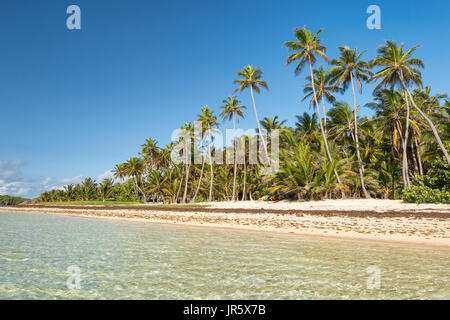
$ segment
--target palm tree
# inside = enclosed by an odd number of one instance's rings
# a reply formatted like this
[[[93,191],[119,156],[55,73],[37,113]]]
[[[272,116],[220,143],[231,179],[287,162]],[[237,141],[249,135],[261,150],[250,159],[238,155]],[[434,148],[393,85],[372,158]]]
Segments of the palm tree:
[[[233,153],[234,161],[234,165],[233,188],[232,197],[233,201],[237,201],[236,194],[236,184],[237,162],[237,150],[235,133],[236,129],[236,121],[239,122],[239,117],[244,118],[245,116],[243,109],[246,109],[246,106],[240,105],[241,101],[238,100],[236,96],[229,96],[228,98],[223,100],[224,105],[220,107],[223,109],[221,115],[224,121],[228,120],[233,122],[233,133],[234,155]]]
[[[325,53],[326,52],[326,48],[320,44],[320,40],[318,37],[322,30],[321,28],[315,35],[304,27],[302,29],[298,28],[293,29],[297,41],[289,41],[284,43],[283,46],[287,47],[290,52],[297,51],[288,56],[286,65],[288,65],[295,61],[300,60],[295,70],[296,75],[300,74],[301,70],[307,61],[309,63],[310,75],[313,93],[313,97],[316,105],[316,110],[323,139],[327,156],[329,161],[333,163],[321,118],[317,96],[312,68],[316,61],[316,55],[322,56],[328,63],[328,58]],[[334,168],[334,173],[338,182],[338,184],[342,186],[341,180],[337,172],[336,168]],[[345,197],[344,189],[341,189],[341,194],[344,199]]]
[[[101,200],[104,202],[107,200],[110,200],[111,196],[112,196],[114,183],[113,179],[107,178],[103,180],[103,181],[98,187],[99,195]]]
[[[210,185],[208,201],[212,201],[212,192],[214,177],[213,163],[212,154],[212,142],[213,138],[212,133],[214,129],[213,128],[219,125],[216,116],[213,115],[213,111],[209,108],[210,107],[206,105],[201,109],[201,113],[197,115],[202,126],[202,131],[204,131],[204,134],[207,139],[208,143],[208,153],[210,161],[210,169],[211,167],[210,176]]]
[[[357,110],[355,90],[354,85],[354,79],[355,79],[361,94],[362,92],[362,81],[368,81],[369,77],[373,74],[370,70],[370,66],[367,62],[360,60],[365,51],[357,54],[356,48],[352,50],[348,46],[339,47],[340,56],[339,59],[333,59],[330,64],[335,65],[328,71],[331,76],[331,82],[339,86],[342,85],[344,90],[346,89],[349,83],[351,84],[353,97],[354,113],[353,111],[354,119],[354,139],[358,163],[358,167],[362,189],[366,198],[370,198],[370,196],[366,189],[364,181],[364,167],[361,159],[359,143]]]
[[[189,178],[190,171],[191,157],[191,142],[193,141],[194,137],[194,127],[193,127],[191,122],[187,122],[181,128],[182,132],[183,131],[185,147],[184,153],[185,151],[185,170],[186,172],[185,187],[182,200],[183,203],[186,203],[187,199],[187,194]]]
[[[121,163],[116,165],[113,171],[114,173],[114,178],[117,179],[123,180],[124,179],[127,177],[127,170],[126,165],[125,163]]]
[[[159,152],[158,141],[155,140],[149,137],[141,147],[141,153],[140,153],[143,157],[145,161],[146,169],[147,171],[151,171],[149,170],[154,167],[156,159],[157,159]]]
[[[341,91],[337,86],[330,84],[331,76],[328,72],[327,73],[322,65],[319,69],[313,69],[314,78],[314,82],[317,95],[322,100],[323,113],[324,125],[325,133],[327,130],[327,113],[325,107],[325,98],[329,103],[333,104],[336,100],[333,93]],[[312,107],[314,104],[313,90],[312,85],[311,76],[307,76],[306,79],[308,82],[304,87],[303,92],[304,90],[305,95],[302,100],[303,101],[311,97],[310,104]]]
[[[97,186],[96,182],[90,178],[86,178],[81,184],[83,195],[83,197],[85,201],[93,200]]]
[[[450,165],[450,157],[445,147],[442,142],[438,132],[435,126],[429,117],[419,108],[418,108],[412,95],[409,89],[409,85],[413,83],[421,87],[422,85],[421,72],[416,67],[424,68],[424,64],[422,60],[411,57],[417,46],[410,49],[405,52],[403,50],[403,43],[399,46],[393,41],[386,41],[386,43],[383,47],[379,48],[377,57],[371,62],[372,66],[377,66],[383,68],[372,77],[373,80],[382,79],[377,87],[388,86],[394,87],[396,84],[400,83],[414,107],[419,113],[429,124],[441,150],[444,154],[448,164]],[[408,100],[407,98],[407,107],[409,107]],[[407,138],[407,134],[405,134],[405,138]]]
[[[334,137],[334,140],[339,140],[344,144],[348,137],[351,137],[351,141],[355,142],[354,127],[354,117],[353,115],[354,111],[352,111],[350,106],[345,102],[335,102],[333,107],[329,111],[330,121],[329,125],[330,127],[329,132],[331,137]]]
[[[261,125],[269,134],[274,130],[283,128],[285,123],[286,123],[286,120],[279,121],[278,119],[278,115],[277,115],[272,118],[268,117],[264,117],[264,118],[261,122],[260,120]]]
[[[268,90],[268,86],[266,82],[261,80],[263,74],[262,70],[258,67],[254,68],[252,65],[248,65],[238,72],[238,76],[244,77],[241,79],[233,80],[233,84],[237,84],[238,86],[235,90],[235,92],[239,91],[242,93],[245,89],[250,88],[251,96],[260,137],[263,143],[263,147],[265,152],[266,159],[269,159],[266,142],[262,134],[260,123],[255,103],[253,91],[254,90],[258,93],[260,93],[260,86]]]
[[[136,195],[138,190],[142,192],[144,202],[146,202],[146,196],[144,191],[140,188],[139,189],[138,181],[138,177],[140,181],[141,179],[145,169],[145,165],[143,159],[141,159],[137,157],[133,157],[126,161],[126,175],[133,178],[134,180],[135,185]]]
[[[296,118],[297,120],[295,124],[296,128],[296,131],[305,136],[309,138],[308,139],[310,142],[314,136],[315,133],[318,129],[317,118],[317,114],[313,112],[312,116],[306,112],[304,112],[303,115],[297,115]]]

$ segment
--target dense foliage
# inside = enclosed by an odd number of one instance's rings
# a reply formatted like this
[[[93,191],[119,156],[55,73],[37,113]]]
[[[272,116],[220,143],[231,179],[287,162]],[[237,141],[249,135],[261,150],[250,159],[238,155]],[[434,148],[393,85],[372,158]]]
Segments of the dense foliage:
[[[259,148],[267,155],[271,142],[270,136],[274,129],[280,129],[280,169],[275,175],[262,175],[260,166],[249,162],[249,144],[257,140],[258,136],[240,136],[234,140],[245,144],[245,161],[240,164],[215,164],[212,159],[220,153],[233,155],[233,148],[217,149],[211,141],[212,133],[220,126],[217,117],[209,106],[204,106],[196,117],[202,128],[202,141],[195,146],[202,155],[200,163],[175,163],[170,154],[178,151],[173,143],[161,148],[152,138],[146,140],[137,156],[117,165],[114,170],[115,177],[98,183],[88,177],[82,184],[65,186],[63,190],[52,190],[41,195],[41,201],[83,201],[102,200],[160,202],[166,203],[257,199],[267,195],[280,199],[296,199],[300,200],[353,197],[403,199],[410,202],[448,202],[450,156],[444,146],[450,139],[449,116],[450,104],[446,94],[432,95],[430,86],[423,87],[420,69],[424,67],[423,61],[412,57],[416,48],[406,49],[389,40],[379,49],[376,57],[370,61],[364,61],[364,53],[345,46],[339,48],[339,57],[329,60],[319,37],[321,31],[314,33],[303,28],[294,30],[295,40],[284,43],[289,50],[287,65],[296,64],[295,75],[308,70],[303,97],[316,112],[297,115],[295,127],[289,127],[276,116],[259,119],[254,94],[268,88],[261,69],[248,65],[238,73],[239,79],[233,81],[239,94],[250,94],[260,140]],[[223,100],[221,116],[223,121],[232,121],[234,129],[239,119],[247,116],[237,96],[231,96]],[[366,82],[377,83],[372,100],[365,104],[357,101],[355,91],[362,91]],[[195,139],[193,122],[187,122],[181,127],[191,140]],[[344,92],[351,87],[353,98],[350,103],[338,99],[337,94]],[[358,113],[362,107],[374,110],[373,117],[360,117]],[[324,62],[330,61],[331,67],[326,71],[326,64],[314,69],[320,58]]]
[[[24,202],[28,200],[24,198],[11,196],[5,195],[0,195],[0,206],[9,205],[16,205]]]
[[[413,177],[410,187],[404,189],[402,195],[402,199],[407,202],[412,202],[421,203],[425,202],[440,203],[450,203],[450,167],[443,158],[438,158],[432,162],[426,175],[417,175]]]

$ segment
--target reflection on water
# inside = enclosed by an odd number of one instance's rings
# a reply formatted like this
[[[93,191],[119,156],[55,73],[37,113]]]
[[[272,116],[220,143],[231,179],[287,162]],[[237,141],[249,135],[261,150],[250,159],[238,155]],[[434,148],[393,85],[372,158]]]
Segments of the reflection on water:
[[[450,250],[420,247],[409,247],[391,244],[362,242],[232,230],[165,225],[147,223],[27,213],[0,213],[0,299],[348,299],[450,299]],[[79,290],[69,290],[66,284],[69,274],[66,269],[71,266],[77,266],[81,269]],[[367,267],[380,269],[380,289],[367,289],[367,282],[372,273],[367,273]]]

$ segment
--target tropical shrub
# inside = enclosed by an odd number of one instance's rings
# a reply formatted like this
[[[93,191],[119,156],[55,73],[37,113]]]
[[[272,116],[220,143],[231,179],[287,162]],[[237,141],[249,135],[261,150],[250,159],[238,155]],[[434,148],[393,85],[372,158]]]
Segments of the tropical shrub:
[[[431,164],[431,166],[426,175],[422,176],[418,175],[414,176],[411,183],[411,187],[405,188],[402,194],[402,199],[407,202],[424,203],[450,203],[450,172],[449,167],[444,157],[435,159]]]

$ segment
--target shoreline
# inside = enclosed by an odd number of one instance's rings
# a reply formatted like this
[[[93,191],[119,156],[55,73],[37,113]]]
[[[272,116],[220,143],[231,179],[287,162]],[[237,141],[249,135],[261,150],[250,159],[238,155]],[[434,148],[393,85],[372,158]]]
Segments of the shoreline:
[[[76,206],[21,206],[1,207],[0,211],[57,214],[86,217],[103,218],[176,225],[188,225],[198,227],[206,227],[236,229],[251,231],[269,232],[340,239],[374,241],[444,247],[450,250],[450,205],[441,205],[437,211],[425,212],[421,207],[414,212],[408,211],[386,211],[382,212],[369,209],[362,214],[359,206],[355,206],[350,210],[344,206],[333,210],[318,210],[309,212],[290,208],[280,210],[280,204],[274,203],[268,204],[254,201],[250,203],[215,203],[208,207],[182,208],[173,207],[167,208],[146,206],[140,208]],[[301,202],[299,206],[310,206],[315,204]],[[321,205],[328,201],[319,202],[315,206]],[[292,205],[299,207],[298,203]]]

